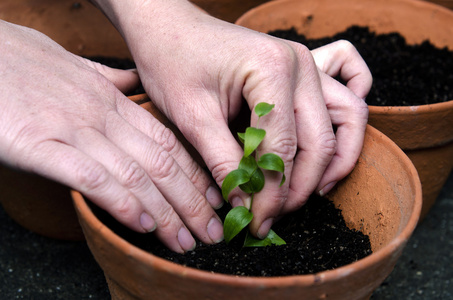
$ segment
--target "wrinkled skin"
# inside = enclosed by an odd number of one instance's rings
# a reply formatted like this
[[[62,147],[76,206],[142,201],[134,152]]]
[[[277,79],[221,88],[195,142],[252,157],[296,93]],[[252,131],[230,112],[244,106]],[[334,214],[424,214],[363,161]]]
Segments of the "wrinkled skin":
[[[153,231],[174,252],[190,251],[195,246],[193,234],[206,244],[222,241],[222,225],[214,210],[223,203],[217,187],[231,170],[236,169],[243,151],[229,130],[227,123],[236,116],[244,98],[251,109],[259,102],[265,101],[276,105],[271,114],[260,120],[260,127],[267,131],[267,136],[257,153],[274,152],[282,157],[285,163],[287,180],[282,188],[278,187],[281,176],[266,171],[266,187],[256,195],[251,208],[255,216],[250,226],[252,232],[259,237],[265,236],[275,220],[285,214],[302,206],[313,191],[324,194],[352,170],[361,150],[367,119],[367,106],[363,100],[371,85],[371,74],[353,46],[343,41],[310,51],[302,45],[268,36],[210,17],[183,0],[130,1],[100,0],[94,2],[105,12],[127,41],[136,63],[139,76],[147,92],[156,104],[178,127],[203,157],[215,181],[195,163],[170,131],[145,111],[128,100],[121,92],[138,85],[138,72],[114,70],[86,60],[69,53],[38,32],[1,21],[0,30],[5,37],[1,42],[0,71],[2,75],[0,86],[0,130],[1,136],[0,159],[10,165],[54,179],[80,191],[123,223],[136,231],[145,232]],[[249,197],[237,188],[229,195],[233,205],[250,205]],[[346,87],[331,78],[338,74],[348,83]],[[256,117],[251,115],[251,125],[256,124]]]

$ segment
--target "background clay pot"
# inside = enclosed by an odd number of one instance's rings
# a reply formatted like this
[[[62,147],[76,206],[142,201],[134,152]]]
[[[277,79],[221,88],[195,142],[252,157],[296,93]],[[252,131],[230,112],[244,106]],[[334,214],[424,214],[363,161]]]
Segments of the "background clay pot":
[[[282,0],[264,4],[251,10],[239,18],[235,23],[262,32],[267,32],[279,29],[285,30],[294,27],[299,33],[311,38],[319,38],[333,35],[343,31],[352,25],[367,26],[373,31],[379,34],[397,32],[404,36],[409,44],[416,44],[428,39],[438,47],[448,47],[453,51],[453,11],[425,1],[407,0]],[[423,202],[422,219],[432,206],[453,167],[453,100],[437,104],[405,107],[385,106],[369,106],[369,124],[373,126],[391,138],[402,148],[411,159],[418,170],[423,189]]]
[[[130,54],[126,45],[121,36],[101,11],[96,8],[86,0],[79,1],[69,0],[2,0],[0,3],[0,19],[17,24],[33,28],[45,34],[61,45],[67,50],[78,55],[85,56],[95,56],[99,55],[123,58],[130,58]]]
[[[260,278],[223,275],[189,268],[162,259],[140,249],[121,238],[100,222],[90,209],[86,201],[79,192],[72,192],[75,205],[89,246],[95,258],[105,273],[113,299],[250,299],[366,299],[382,282],[392,270],[406,243],[417,223],[420,212],[422,197],[420,183],[415,168],[405,154],[387,137],[368,125],[363,151],[354,170],[329,196],[342,210],[348,225],[369,235],[374,253],[363,259],[341,268],[312,275]]]
[[[247,11],[252,8],[261,4],[270,1],[268,0],[190,0],[195,4],[213,16],[222,19],[226,21],[233,22],[239,17]]]
[[[427,0],[427,1],[440,5],[447,7],[450,9],[453,9],[453,0]]]

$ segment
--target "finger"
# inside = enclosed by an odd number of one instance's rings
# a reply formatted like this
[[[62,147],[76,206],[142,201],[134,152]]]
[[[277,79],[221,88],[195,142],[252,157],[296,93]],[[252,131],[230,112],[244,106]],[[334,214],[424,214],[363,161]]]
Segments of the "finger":
[[[372,75],[367,65],[357,50],[349,41],[344,40],[340,40],[335,42],[313,50],[312,51],[313,56],[318,67],[323,72],[333,77],[340,75],[341,79],[345,81],[348,88],[352,90],[358,97],[364,99],[369,93],[372,83]]]
[[[35,146],[33,155],[29,155],[27,161],[27,166],[22,166],[26,169],[66,185],[81,192],[100,207],[112,214],[118,221],[139,232],[148,232],[151,228],[145,228],[141,225],[138,216],[143,212],[143,208],[137,198],[129,191],[120,184],[103,165],[79,150],[69,145],[57,140],[49,140],[41,142]]]
[[[251,122],[252,126],[261,128],[265,130],[266,134],[264,139],[257,150],[256,157],[258,160],[261,155],[268,153],[273,153],[281,157],[285,166],[285,173],[288,179],[291,178],[291,172],[293,165],[293,160],[297,149],[296,130],[294,116],[293,97],[293,89],[292,85],[289,81],[281,82],[272,79],[272,83],[264,81],[258,81],[263,84],[256,86],[251,93],[247,94],[247,101],[255,105],[262,101],[275,105],[274,109],[267,115],[259,119],[259,125],[256,114],[252,111]],[[281,208],[287,197],[288,189],[288,183],[280,186],[282,175],[276,172],[268,171],[264,171],[265,179],[265,184],[262,190],[253,197],[252,210],[254,217],[249,226],[251,232],[259,238],[264,238],[270,229],[275,219],[279,214]],[[273,93],[276,89],[280,93]]]
[[[243,151],[236,140],[233,136],[227,124],[227,117],[223,115],[219,107],[217,100],[213,100],[210,95],[197,94],[196,98],[206,105],[204,105],[193,110],[187,107],[179,111],[192,111],[193,113],[189,116],[182,115],[176,122],[181,131],[187,139],[197,150],[203,158],[213,177],[220,187],[228,173],[237,168],[242,157]],[[250,196],[242,191],[238,187],[229,194],[229,202],[234,206],[240,205],[250,207]],[[193,103],[190,99],[185,103]]]
[[[186,237],[182,240],[178,239],[178,231],[185,227],[182,221],[150,178],[142,167],[139,162],[116,147],[112,142],[108,140],[99,132],[90,128],[79,130],[75,135],[75,145],[81,149],[85,153],[103,165],[110,175],[111,174],[122,187],[134,195],[135,200],[138,204],[130,202],[116,196],[105,203],[100,203],[100,206],[107,207],[107,211],[115,217],[120,216],[120,219],[124,219],[123,215],[131,215],[127,218],[135,222],[139,221],[143,231],[150,232],[156,230],[156,233],[167,246],[174,251],[181,252],[192,249],[194,244],[193,237],[192,242]],[[142,211],[130,210],[134,205],[138,205],[142,206]],[[125,225],[131,227],[127,223]]]
[[[139,87],[140,81],[137,70],[136,69],[124,70],[112,68],[102,64],[75,55],[80,61],[91,68],[95,70],[104,76],[116,86],[121,92],[126,93],[135,89]]]
[[[139,165],[143,167],[146,172],[167,201],[191,231],[204,243],[213,243],[219,241],[224,237],[220,220],[205,198],[197,189],[168,152],[148,137],[126,122],[112,120],[107,123],[106,136],[115,144],[120,146],[122,150],[137,161]],[[150,209],[151,213],[157,224],[156,234],[164,241],[173,242],[176,236],[184,250],[189,250],[181,239],[180,232],[184,233],[183,239],[187,241],[193,241],[184,226],[180,226],[179,220],[170,209],[158,216]],[[144,206],[151,205],[157,212],[156,205],[162,204],[159,199],[150,202],[142,202]],[[118,115],[113,115],[112,118],[122,118]]]
[[[281,213],[281,209],[288,205],[293,208],[300,207],[316,187],[335,150],[335,139],[330,120],[321,92],[321,88],[317,69],[310,52],[307,48],[299,44],[292,43],[292,48],[295,52],[282,56],[280,61],[274,54],[274,65],[272,72],[279,75],[270,76],[264,73],[268,80],[257,78],[264,84],[258,88],[251,89],[252,93],[243,95],[249,100],[256,101],[269,101],[276,104],[275,110],[270,113],[263,121],[263,127],[269,134],[259,149],[259,153],[271,151],[281,156],[285,164],[288,182],[283,188],[278,188],[280,178],[276,176],[272,177],[266,177],[266,183],[263,191],[256,195],[252,207],[254,218],[250,225],[251,232],[261,238],[266,235],[275,219]],[[288,78],[294,77],[292,81]]]
[[[297,130],[298,152],[295,158],[294,167],[292,171],[290,184],[288,198],[282,211],[284,213],[300,208],[307,200],[310,195],[318,185],[336,150],[337,144],[333,130],[331,121],[321,90],[321,86],[318,71],[313,61],[306,57],[305,64],[301,63],[301,77],[294,96],[295,115]]]
[[[203,194],[214,209],[220,208],[224,203],[216,184],[200,165],[198,165],[182,144],[179,142],[174,133],[155,118],[147,111],[138,106],[131,101],[119,101],[118,106],[118,111],[122,117],[126,119],[129,123],[149,137],[157,143],[174,158],[177,163],[198,190]]]
[[[333,158],[319,183],[317,189],[322,196],[331,190],[336,183],[352,171],[360,154],[363,143],[368,116],[368,107],[364,101],[356,96],[353,92],[334,79],[325,74],[321,74],[321,80],[323,88],[323,93],[329,112],[332,122],[336,127],[337,150]]]

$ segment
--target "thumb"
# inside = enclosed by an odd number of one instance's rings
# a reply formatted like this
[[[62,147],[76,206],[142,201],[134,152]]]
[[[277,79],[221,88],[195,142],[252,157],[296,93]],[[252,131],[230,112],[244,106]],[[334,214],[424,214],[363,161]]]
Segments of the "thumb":
[[[116,86],[121,92],[126,93],[135,89],[139,87],[140,81],[138,73],[136,69],[123,70],[121,69],[112,68],[102,64],[82,57],[78,57],[84,64],[97,71],[104,76]]]

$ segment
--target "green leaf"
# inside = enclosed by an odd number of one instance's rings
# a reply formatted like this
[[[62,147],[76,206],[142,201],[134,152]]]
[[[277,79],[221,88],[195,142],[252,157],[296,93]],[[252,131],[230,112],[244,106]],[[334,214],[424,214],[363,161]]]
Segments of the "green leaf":
[[[228,196],[231,191],[238,186],[247,182],[250,180],[250,174],[246,171],[241,169],[238,169],[231,171],[225,178],[222,184],[221,191],[222,189],[222,195],[224,199],[224,200],[228,202]]]
[[[257,128],[252,127],[248,127],[246,130],[245,134],[244,145],[244,157],[247,157],[255,151],[264,138],[266,133],[265,130]]]
[[[259,117],[265,116],[266,115],[274,108],[275,104],[269,104],[265,102],[260,102],[262,103],[258,103],[255,107],[255,112],[258,116]]]
[[[257,168],[256,168],[254,172],[250,175],[250,180],[246,183],[240,185],[239,187],[245,192],[249,194],[256,193],[257,193],[263,189],[265,182],[265,178],[263,173],[261,169]]]
[[[247,171],[247,172],[250,176],[258,167],[257,163],[254,157],[252,156],[248,156],[246,157],[242,157],[242,158],[239,164],[238,169],[241,169]]]
[[[237,206],[231,210],[227,215],[224,222],[224,237],[227,244],[238,234],[250,223],[253,218],[253,214],[246,208],[242,206]]]
[[[245,133],[242,133],[238,132],[237,134],[240,141],[244,144],[245,137]]]
[[[262,247],[275,245],[277,246],[286,244],[286,242],[280,237],[271,229],[266,237],[262,240],[254,237],[253,235],[248,232],[244,243],[244,247]]]
[[[277,155],[273,153],[266,153],[260,157],[257,163],[260,168],[267,170],[275,171],[279,172],[283,174],[282,179],[280,183],[280,187],[285,182],[286,178],[284,174],[284,170],[285,168],[284,163],[280,156]]]

